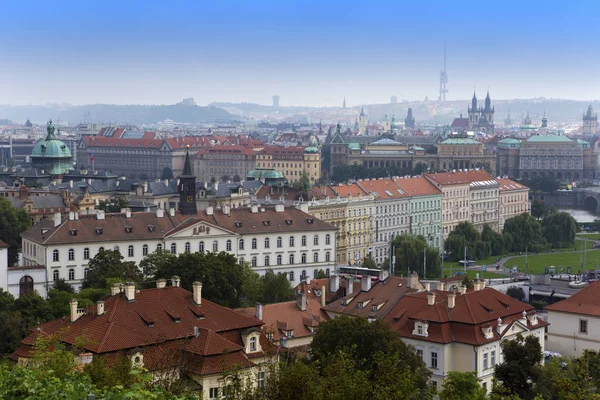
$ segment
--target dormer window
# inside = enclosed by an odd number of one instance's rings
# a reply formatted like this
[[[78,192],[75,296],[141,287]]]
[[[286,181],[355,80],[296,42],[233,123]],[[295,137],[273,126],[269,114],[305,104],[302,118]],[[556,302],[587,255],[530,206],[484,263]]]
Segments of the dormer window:
[[[284,333],[286,333],[286,337],[288,338],[292,338],[293,336],[293,330],[289,330]]]
[[[482,332],[485,338],[488,339],[492,339],[493,337],[493,330],[491,326],[487,326],[482,328]]]
[[[78,231],[76,230],[78,229],[70,229],[70,232],[71,236],[77,236]]]
[[[148,228],[149,232],[154,232],[155,230],[155,225],[148,225]]]
[[[312,224],[314,223],[314,219],[312,218],[307,218],[306,220],[308,224]]]
[[[426,322],[421,321],[417,321],[416,320],[414,329],[412,333],[414,335],[426,337],[428,336],[428,323]]]
[[[242,222],[240,221],[235,221],[235,225],[237,228],[241,228],[242,226]]]
[[[263,221],[263,225],[268,226],[270,226],[270,221],[268,220],[263,220],[262,223]]]
[[[95,230],[98,235],[102,235],[103,233],[103,228],[97,227],[96,226]]]
[[[293,224],[293,220],[287,219],[285,221],[287,225],[291,225]]]
[[[255,337],[251,337],[250,340],[250,350],[251,352],[255,352],[257,349],[257,338]]]
[[[125,229],[126,233],[132,233],[132,229],[133,230],[131,226],[126,226]]]

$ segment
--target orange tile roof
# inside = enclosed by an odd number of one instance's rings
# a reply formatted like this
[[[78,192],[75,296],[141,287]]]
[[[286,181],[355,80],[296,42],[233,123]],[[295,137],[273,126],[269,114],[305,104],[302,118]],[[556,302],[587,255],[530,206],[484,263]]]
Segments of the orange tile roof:
[[[340,197],[345,198],[351,195],[354,197],[359,197],[360,195],[364,196],[368,196],[367,192],[355,183],[349,184],[340,184],[336,186],[331,187]]]
[[[0,248],[6,248],[10,246],[4,242],[5,241],[0,240]]]
[[[159,149],[163,143],[163,139],[156,138],[154,134],[150,132],[146,132],[143,138],[138,138],[124,139],[117,137],[91,136],[84,136],[83,139],[88,147],[104,147],[127,148],[154,148]]]
[[[422,196],[437,195],[441,195],[441,191],[437,188],[426,178],[421,176],[422,177],[404,178],[399,178],[394,180],[404,191],[407,195],[412,196]]]
[[[504,192],[514,190],[521,190],[530,189],[526,186],[521,184],[510,179],[504,178],[503,178],[496,179],[500,185],[500,189],[499,187],[500,192]]]
[[[600,316],[600,296],[598,296],[598,292],[600,289],[600,281],[596,281],[588,286],[583,288],[570,297],[556,303],[546,306],[545,309],[551,311],[555,311],[594,316]]]
[[[430,179],[442,185],[470,184],[474,182],[495,181],[495,178],[488,174],[485,170],[481,169],[482,170],[472,170],[451,172],[447,172],[432,174],[426,174],[425,176]]]
[[[373,193],[376,201],[382,201],[392,199],[397,199],[410,197],[392,178],[383,178],[385,179],[380,179],[358,180],[356,184],[368,193]]]

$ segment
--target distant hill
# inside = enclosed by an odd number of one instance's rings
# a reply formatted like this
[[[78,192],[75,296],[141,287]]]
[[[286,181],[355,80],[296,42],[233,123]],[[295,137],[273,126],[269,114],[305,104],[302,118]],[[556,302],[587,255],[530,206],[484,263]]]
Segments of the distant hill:
[[[0,118],[6,118],[16,121],[25,121],[29,119],[35,123],[43,123],[49,119],[64,121],[74,124],[83,121],[85,113],[89,113],[91,120],[95,122],[108,122],[118,124],[153,124],[166,119],[171,119],[177,122],[188,123],[218,122],[223,123],[232,122],[239,118],[220,108],[212,106],[207,107],[180,105],[123,105],[95,104],[80,106],[56,105],[38,106],[34,105],[20,106],[0,105]]]

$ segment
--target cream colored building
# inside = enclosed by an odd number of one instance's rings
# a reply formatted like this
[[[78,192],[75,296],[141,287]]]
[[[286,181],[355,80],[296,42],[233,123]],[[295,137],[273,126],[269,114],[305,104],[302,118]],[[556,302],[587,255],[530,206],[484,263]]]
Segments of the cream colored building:
[[[585,349],[600,352],[600,298],[597,294],[600,287],[600,280],[582,289],[569,298],[545,307],[548,314],[548,321],[550,325],[548,329],[548,350],[560,353],[561,355],[577,357],[582,355]]]
[[[265,146],[262,150],[258,151],[256,157],[256,169],[274,169],[281,172],[289,182],[294,182],[299,180],[305,171],[312,185],[321,177],[321,157],[319,149],[315,147],[289,146],[291,147]]]
[[[499,186],[499,230],[501,232],[507,219],[514,217],[523,213],[531,213],[531,204],[529,200],[529,188],[517,182],[504,178],[497,179]]]

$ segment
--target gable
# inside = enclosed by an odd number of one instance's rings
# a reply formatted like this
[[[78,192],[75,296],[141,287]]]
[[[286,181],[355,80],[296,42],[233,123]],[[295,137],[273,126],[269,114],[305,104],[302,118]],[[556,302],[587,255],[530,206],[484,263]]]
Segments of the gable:
[[[165,236],[165,238],[209,238],[214,237],[233,236],[237,235],[233,232],[203,221],[199,221],[190,225]]]

